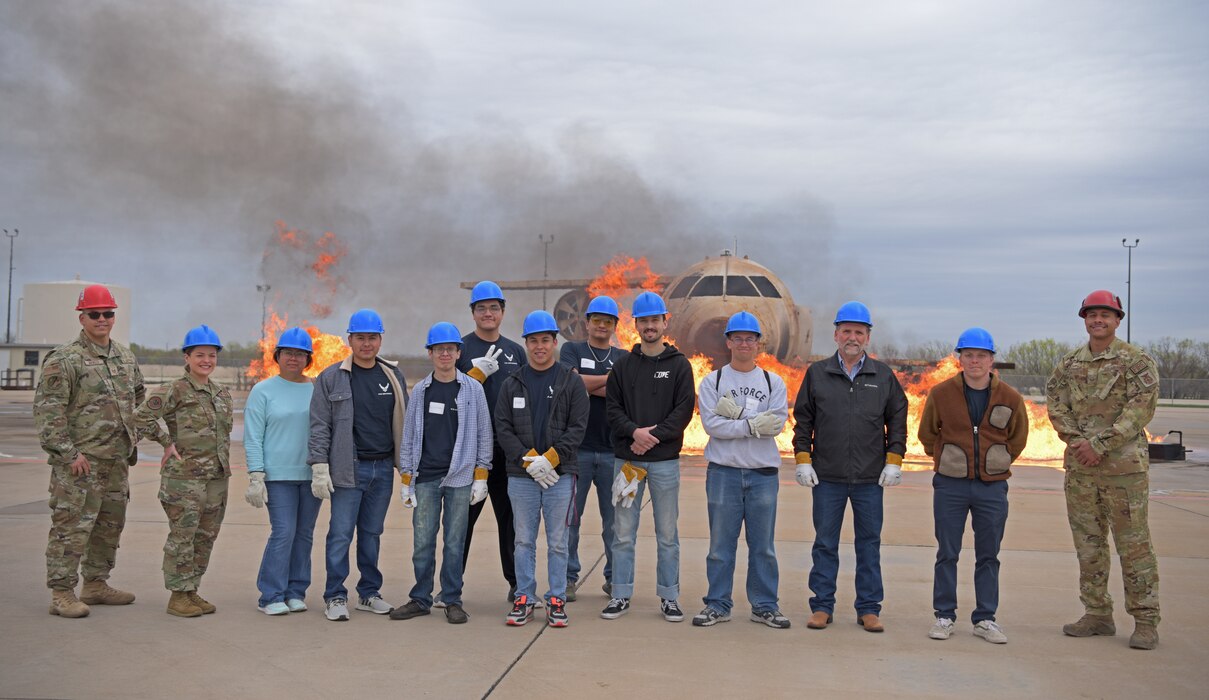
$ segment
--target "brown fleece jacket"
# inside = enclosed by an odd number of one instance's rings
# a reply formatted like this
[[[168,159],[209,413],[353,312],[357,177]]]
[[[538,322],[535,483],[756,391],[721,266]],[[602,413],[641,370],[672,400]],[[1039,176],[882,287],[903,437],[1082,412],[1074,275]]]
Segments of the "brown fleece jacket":
[[[1016,390],[1000,380],[997,374],[992,374],[988,406],[976,433],[972,425],[964,392],[963,374],[959,374],[932,388],[928,395],[920,422],[918,436],[927,454],[934,458],[934,470],[946,476],[991,481],[1005,480],[1011,476],[1010,465],[1026,447],[1029,427],[1028,418],[1023,399]]]

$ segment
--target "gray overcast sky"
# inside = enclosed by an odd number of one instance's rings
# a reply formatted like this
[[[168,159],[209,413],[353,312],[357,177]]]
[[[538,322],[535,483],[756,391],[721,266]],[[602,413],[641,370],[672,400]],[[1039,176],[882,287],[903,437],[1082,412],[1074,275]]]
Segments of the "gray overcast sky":
[[[134,288],[133,340],[155,346],[175,345],[188,327],[205,321],[231,341],[258,337],[261,281],[274,284],[275,306],[301,321],[318,295],[302,253],[271,244],[276,219],[316,236],[331,229],[349,246],[324,331],[340,333],[350,311],[372,304],[387,316],[387,350],[414,352],[430,323],[444,318],[470,329],[461,279],[541,277],[541,235],[551,235],[551,276],[591,277],[613,254],[648,255],[658,271],[671,273],[732,245],[776,271],[817,318],[816,353],[829,351],[827,322],[840,302],[859,297],[875,312],[875,341],[950,340],[970,324],[988,326],[1002,347],[1036,337],[1083,338],[1075,310],[1085,292],[1106,286],[1125,296],[1126,254],[1120,239],[1143,239],[1133,258],[1133,337],[1209,337],[1209,41],[1209,5],[1202,2],[650,2],[575,3],[444,0],[440,2],[5,2],[0,12],[0,223],[19,228],[14,285],[79,276]],[[505,330],[515,336],[523,313],[540,304],[540,294],[515,294]]]

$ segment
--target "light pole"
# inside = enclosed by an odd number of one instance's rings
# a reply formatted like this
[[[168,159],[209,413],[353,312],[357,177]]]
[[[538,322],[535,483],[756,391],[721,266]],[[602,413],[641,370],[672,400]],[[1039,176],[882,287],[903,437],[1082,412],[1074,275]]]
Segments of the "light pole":
[[[11,313],[12,291],[12,279],[14,268],[14,247],[15,239],[19,234],[19,229],[13,229],[11,233],[8,229],[3,229],[4,233],[10,240],[10,254],[8,284],[8,295],[5,343],[12,343],[11,330]]]
[[[1127,244],[1127,239],[1122,238],[1122,246],[1128,249],[1127,276],[1127,306],[1126,310],[1127,332],[1127,342],[1131,342],[1131,281],[1132,259],[1132,250],[1138,246],[1140,242],[1140,238],[1135,238],[1134,245]]]
[[[271,289],[270,284],[258,284],[256,287],[257,291],[262,293],[262,325],[261,323],[262,338],[261,342],[263,344],[267,336],[267,331],[266,327],[267,319],[267,295]]]
[[[549,245],[553,242],[554,238],[552,234],[548,236],[539,233],[539,242],[543,244],[544,248],[543,282],[548,281],[548,251]],[[547,310],[547,290],[543,284],[543,311]]]

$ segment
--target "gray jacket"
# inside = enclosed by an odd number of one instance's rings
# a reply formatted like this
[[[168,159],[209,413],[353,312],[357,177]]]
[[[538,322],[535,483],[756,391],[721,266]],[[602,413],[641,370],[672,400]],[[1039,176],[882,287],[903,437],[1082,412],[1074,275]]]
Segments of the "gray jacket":
[[[355,466],[356,452],[353,431],[353,407],[351,383],[352,356],[340,363],[331,365],[320,373],[315,381],[310,408],[310,425],[307,464],[324,463],[328,463],[333,486],[351,488],[356,486]],[[392,423],[394,442],[395,468],[399,468],[399,457],[401,449],[404,417],[407,401],[406,380],[396,364],[378,357],[377,362],[384,370],[396,398]]]

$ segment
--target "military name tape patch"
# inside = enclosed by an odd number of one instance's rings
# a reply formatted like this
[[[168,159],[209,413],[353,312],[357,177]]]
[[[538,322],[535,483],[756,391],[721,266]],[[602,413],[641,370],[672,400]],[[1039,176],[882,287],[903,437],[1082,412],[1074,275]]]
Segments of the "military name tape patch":
[[[148,407],[153,410],[158,410],[162,408],[163,402],[162,398],[157,396],[153,396],[148,401]]]
[[[1141,359],[1136,362],[1129,368],[1131,372],[1135,374],[1139,374],[1147,369],[1147,361]]]

